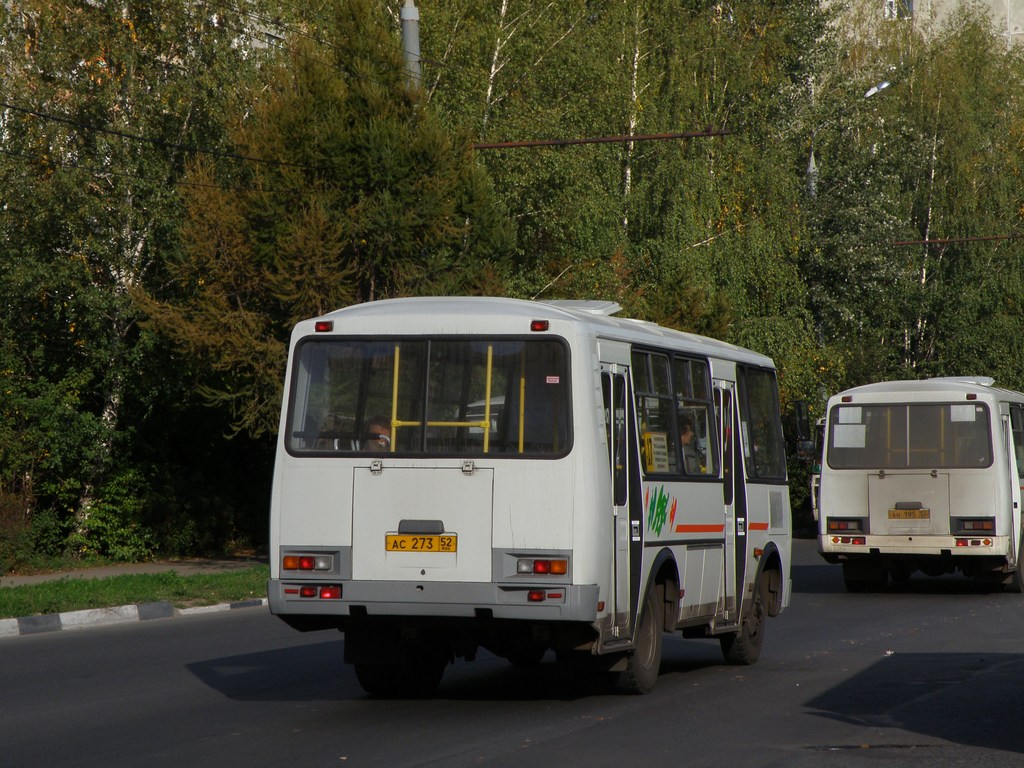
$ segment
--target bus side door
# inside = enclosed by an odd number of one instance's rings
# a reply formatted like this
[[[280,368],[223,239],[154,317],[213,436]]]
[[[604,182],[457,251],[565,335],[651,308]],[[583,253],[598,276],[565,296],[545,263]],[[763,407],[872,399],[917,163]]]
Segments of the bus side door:
[[[732,624],[738,621],[746,558],[745,496],[742,466],[737,467],[737,458],[742,452],[739,447],[740,437],[735,427],[739,420],[736,408],[734,386],[732,382],[717,381],[714,392],[716,407],[719,419],[725,528],[724,588],[723,592],[725,624]]]
[[[636,617],[639,598],[643,536],[642,504],[639,495],[641,491],[637,453],[637,441],[632,413],[633,400],[629,383],[629,367],[619,364],[602,364],[602,384],[613,501],[612,509],[614,537],[613,554],[614,586],[611,610],[613,617],[612,636],[624,639],[629,637],[632,617]]]

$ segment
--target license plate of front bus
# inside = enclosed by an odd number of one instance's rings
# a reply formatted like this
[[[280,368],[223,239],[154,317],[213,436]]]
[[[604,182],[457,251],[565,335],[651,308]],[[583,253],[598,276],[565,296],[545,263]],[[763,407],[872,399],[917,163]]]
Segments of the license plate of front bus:
[[[422,535],[408,534],[386,534],[385,541],[385,548],[387,552],[447,553],[457,553],[457,534],[426,534]]]
[[[888,518],[891,520],[924,520],[930,518],[930,510],[927,508],[919,508],[915,509],[888,509]]]

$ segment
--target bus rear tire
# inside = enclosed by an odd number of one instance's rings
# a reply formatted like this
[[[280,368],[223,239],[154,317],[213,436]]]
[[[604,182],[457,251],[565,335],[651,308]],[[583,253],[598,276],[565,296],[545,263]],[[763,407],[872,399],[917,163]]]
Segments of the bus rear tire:
[[[625,670],[619,673],[617,686],[622,692],[636,694],[647,694],[654,688],[659,674],[662,656],[663,632],[663,584],[658,584],[651,587],[646,596],[636,629],[635,638],[635,649],[627,653]]]
[[[759,658],[764,638],[766,621],[767,591],[765,578],[759,578],[754,589],[753,602],[747,615],[742,621],[739,631],[722,635],[720,641],[723,656],[728,663],[738,665],[753,665]]]

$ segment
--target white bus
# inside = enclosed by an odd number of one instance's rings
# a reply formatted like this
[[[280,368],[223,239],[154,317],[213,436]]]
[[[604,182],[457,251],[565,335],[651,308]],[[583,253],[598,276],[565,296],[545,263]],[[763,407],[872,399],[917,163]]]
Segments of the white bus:
[[[766,616],[779,614],[790,600],[791,520],[776,375],[771,359],[736,346],[613,315],[620,307],[610,302],[534,302],[494,298],[409,298],[365,303],[298,323],[292,335],[272,494],[269,601],[272,612],[299,630],[337,628],[345,634],[344,654],[371,695],[429,694],[455,657],[471,659],[481,647],[516,663],[536,663],[551,649],[559,660],[604,668],[627,690],[648,692],[659,674],[663,631],[718,639],[729,661],[752,664],[760,654]]]
[[[819,499],[819,551],[829,563],[841,563],[848,591],[876,590],[886,587],[889,578],[902,583],[918,570],[932,576],[959,571],[970,577],[1021,592],[1021,469],[1024,464],[1024,395],[995,387],[991,378],[935,378],[926,380],[881,382],[853,388],[833,396],[828,402],[824,459],[821,465]]]

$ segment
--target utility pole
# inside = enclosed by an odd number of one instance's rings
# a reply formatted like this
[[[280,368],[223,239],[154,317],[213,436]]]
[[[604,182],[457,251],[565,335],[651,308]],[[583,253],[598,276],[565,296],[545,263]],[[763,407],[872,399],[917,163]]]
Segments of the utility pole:
[[[405,4],[401,11],[401,32],[405,62],[410,85],[419,86],[421,79],[420,47],[419,34],[419,12],[415,5],[414,0],[405,0]]]

